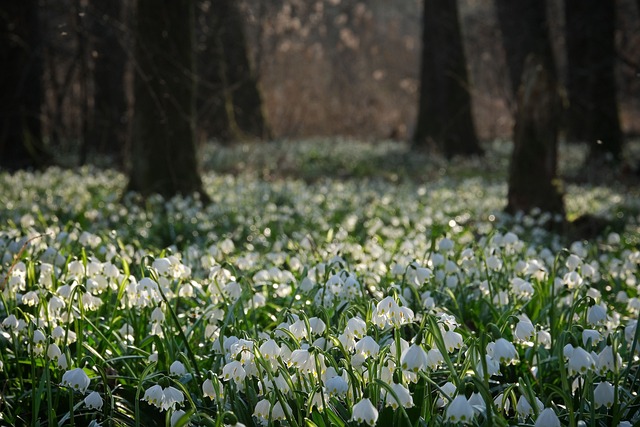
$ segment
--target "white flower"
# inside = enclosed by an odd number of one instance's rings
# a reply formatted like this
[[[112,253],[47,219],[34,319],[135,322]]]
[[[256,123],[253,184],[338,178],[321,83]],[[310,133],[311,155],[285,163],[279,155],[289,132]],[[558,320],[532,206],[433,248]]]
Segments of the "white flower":
[[[569,357],[568,363],[569,371],[572,373],[576,373],[583,374],[590,370],[595,370],[595,363],[591,354],[581,347],[576,347],[578,348],[574,348]]]
[[[449,353],[453,352],[454,350],[462,347],[463,342],[462,335],[458,333],[451,330],[447,330],[443,337],[445,347]]]
[[[223,368],[222,375],[225,380],[233,379],[236,384],[240,383],[244,380],[246,376],[246,372],[241,362],[234,360],[226,364]]]
[[[159,408],[161,407],[164,400],[164,395],[162,387],[160,385],[156,384],[147,389],[142,399],[143,400]]]
[[[614,354],[612,346],[606,346],[598,355],[596,362],[597,367],[598,371],[601,375],[608,371],[614,372],[615,370],[620,368],[623,362],[622,358],[619,353]]]
[[[587,322],[592,325],[598,325],[604,323],[607,319],[607,313],[606,308],[600,305],[596,305],[590,306],[587,312]]]
[[[358,317],[355,317],[348,320],[347,325],[345,329],[345,334],[357,338],[361,338],[366,335],[366,325],[365,321]]]
[[[514,345],[510,342],[503,338],[500,338],[494,342],[489,343],[486,349],[489,356],[502,364],[515,364],[518,360],[518,355]]]
[[[171,416],[170,421],[170,423],[171,427],[173,427],[181,420],[183,416],[185,416],[186,412],[182,410],[175,410]],[[192,424],[188,421],[185,425],[184,423],[183,426],[188,426]]]
[[[390,385],[398,400],[390,393],[385,392],[384,400],[386,401],[386,406],[391,406],[394,410],[401,406],[405,408],[409,408],[414,406],[414,402],[409,389],[401,384],[395,383]]]
[[[62,385],[67,386],[82,393],[86,391],[90,383],[90,380],[88,376],[81,367],[71,370],[64,373],[62,379]]]
[[[28,306],[35,306],[39,303],[39,298],[36,292],[32,291],[29,291],[22,296],[22,304],[24,304]]]
[[[591,345],[595,345],[602,340],[602,336],[601,335],[598,331],[591,329],[584,329],[582,333],[582,338],[583,344],[585,348],[590,341]]]
[[[542,410],[537,419],[534,427],[561,427],[560,421],[555,413],[552,408],[547,408]]]
[[[535,414],[532,406],[528,400],[523,394],[519,398],[516,406],[516,410],[519,415],[524,418],[524,417],[529,416]],[[543,411],[544,407],[543,403],[535,396],[535,402],[537,407],[539,411]]]
[[[535,334],[535,327],[528,317],[522,316],[517,324],[515,328],[514,335],[519,341],[527,342],[531,342]]]
[[[162,410],[175,409],[176,404],[182,405],[184,401],[184,395],[181,391],[176,388],[170,386],[163,389],[163,399],[161,407]]]
[[[353,406],[352,415],[351,421],[355,420],[359,423],[366,423],[371,426],[375,425],[377,421],[378,417],[378,412],[368,397],[362,400]]]
[[[596,408],[597,408],[603,405],[610,409],[613,404],[615,397],[615,387],[609,382],[605,381],[600,383],[595,387],[594,392],[594,400]]]
[[[420,345],[416,344],[412,344],[404,353],[401,358],[401,365],[403,370],[407,370],[415,373],[426,370],[427,365],[428,361],[426,352],[424,350]]]
[[[202,388],[204,396],[208,397],[213,400],[218,398],[218,392],[215,390],[219,390],[221,395],[223,393],[223,389],[218,379],[214,377],[214,380],[210,379],[206,379],[203,383]],[[215,385],[214,383],[215,380]]]
[[[254,409],[253,416],[257,417],[260,420],[267,422],[271,408],[271,405],[269,401],[265,399],[261,399],[263,400],[258,401]]]
[[[436,348],[431,348],[427,353],[427,365],[430,369],[434,370],[438,368],[438,366],[444,362],[444,358],[441,352]]]
[[[272,412],[271,411],[273,420],[284,420],[286,417],[285,409],[283,407],[280,401],[278,401],[273,405]],[[285,403],[287,410],[290,411],[290,410],[289,406]]]
[[[276,360],[280,354],[281,350],[277,343],[273,339],[269,339],[262,344],[259,348],[260,353],[266,361],[272,360]]]
[[[474,416],[474,412],[473,408],[468,401],[464,395],[459,395],[450,402],[447,408],[446,413],[446,420],[456,423],[470,423]]]
[[[357,343],[355,347],[356,352],[368,357],[374,357],[378,354],[380,347],[378,343],[370,336],[365,336],[359,341]]]
[[[175,360],[170,366],[170,374],[173,375],[177,376],[181,376],[186,374],[186,370],[185,366],[182,362]]]
[[[103,400],[99,393],[95,391],[92,391],[86,398],[85,396],[84,402],[87,408],[90,409],[100,410],[102,408],[103,404]]]
[[[341,376],[335,376],[325,381],[325,387],[328,393],[332,396],[337,396],[342,397],[347,394],[348,388],[348,384],[346,380]]]

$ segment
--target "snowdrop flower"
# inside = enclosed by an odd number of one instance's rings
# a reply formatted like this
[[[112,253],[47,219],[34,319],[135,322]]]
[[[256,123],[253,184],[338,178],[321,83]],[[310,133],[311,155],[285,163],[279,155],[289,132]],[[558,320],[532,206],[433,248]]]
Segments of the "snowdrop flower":
[[[171,416],[170,421],[170,426],[173,427],[179,422],[186,413],[185,411],[181,410],[175,410]],[[192,424],[189,422],[185,423],[187,424],[182,424],[185,426],[189,426]]]
[[[528,400],[524,395],[521,395],[518,400],[516,407],[516,411],[520,417],[524,418],[528,416],[532,416],[534,414],[534,410],[532,406]],[[539,411],[543,411],[544,407],[543,403],[535,396],[535,403]]]
[[[587,312],[587,322],[592,325],[598,325],[604,323],[607,319],[607,313],[606,308],[600,305],[596,305],[590,306]]]
[[[214,376],[213,380],[208,378],[203,382],[202,386],[202,390],[204,395],[212,400],[219,398],[218,397],[222,398],[223,392],[223,388],[218,379]],[[217,390],[221,391],[219,395]]]
[[[37,305],[39,301],[39,298],[36,292],[32,291],[30,291],[22,295],[21,303],[26,305],[32,307]]]
[[[405,408],[409,408],[414,406],[414,402],[409,389],[401,384],[393,383],[391,387],[393,391],[397,396],[398,400],[391,394],[385,391],[383,399],[386,401],[386,406],[391,406],[392,409],[396,410],[399,406],[403,406]]]
[[[594,392],[594,401],[596,408],[597,408],[603,405],[610,409],[613,404],[615,399],[615,387],[609,382],[605,381],[600,383],[595,387]]]
[[[146,390],[142,400],[147,401],[148,403],[160,408],[162,405],[164,399],[164,395],[162,387],[157,384],[152,386]]]
[[[620,354],[616,352],[615,357],[612,346],[608,345],[597,356],[596,364],[598,372],[602,375],[609,371],[614,372],[621,367],[623,362],[622,358]]]
[[[536,333],[537,340],[539,344],[546,348],[550,348],[551,344],[551,335],[548,331],[544,330],[541,330]]]
[[[371,402],[369,398],[365,398],[360,401],[353,406],[352,415],[351,420],[360,423],[365,423],[373,427],[376,423],[378,418],[378,411]]]
[[[570,254],[567,258],[565,262],[566,267],[571,271],[576,270],[582,263],[582,262],[581,258],[574,254]]]
[[[344,397],[348,390],[348,382],[341,376],[335,376],[325,381],[325,387],[328,393],[332,396]]]
[[[103,404],[103,400],[99,393],[95,391],[92,391],[84,400],[85,406],[89,409],[94,409],[99,411],[102,408]]]
[[[163,389],[163,399],[161,407],[161,410],[175,409],[175,405],[182,405],[184,401],[184,394],[179,389],[169,386]]]
[[[468,401],[464,395],[459,395],[450,402],[447,408],[446,413],[446,420],[455,423],[470,423],[474,416],[474,412],[473,408]]]
[[[502,364],[512,364],[517,363],[518,359],[518,355],[514,345],[510,342],[503,338],[500,338],[494,342],[488,343],[486,350],[488,355],[493,359],[500,362]]]
[[[500,374],[500,364],[497,360],[493,359],[490,355],[486,354],[485,357],[487,367],[488,375],[489,377]],[[482,363],[481,361],[477,363],[476,370],[480,376],[484,376],[484,372]]]
[[[380,346],[373,338],[369,336],[365,336],[359,341],[357,343],[355,347],[355,351],[367,357],[374,357],[378,354]]]
[[[233,360],[225,365],[222,371],[222,375],[225,380],[233,379],[236,384],[242,383],[246,377],[246,372],[241,362],[236,360]]]
[[[181,376],[186,374],[186,370],[185,366],[182,362],[175,360],[170,366],[169,370],[171,375],[177,376]]]
[[[285,409],[283,407],[280,401],[277,401],[273,406],[271,414],[272,414],[272,418],[277,421],[280,420],[284,420],[286,417]],[[289,413],[291,409],[285,402],[285,404]]]
[[[64,373],[62,379],[62,385],[67,386],[82,393],[86,391],[90,383],[90,380],[88,376],[81,367],[71,370]]]
[[[262,344],[259,348],[259,351],[263,358],[268,361],[276,361],[281,352],[281,350],[277,343],[273,339],[269,339]]]
[[[583,344],[585,348],[590,341],[591,345],[595,345],[601,341],[602,340],[602,336],[598,331],[591,329],[584,329],[582,333],[582,338]]]
[[[462,334],[458,333],[451,330],[447,330],[444,334],[443,338],[446,349],[450,353],[457,349],[461,348],[463,343]]]
[[[362,338],[366,333],[366,325],[365,321],[358,317],[355,317],[348,320],[347,325],[344,332],[348,335],[352,336],[356,338]]]
[[[427,353],[427,365],[430,369],[434,370],[438,368],[438,366],[444,362],[444,358],[441,352],[436,348],[431,348]]]
[[[552,408],[543,409],[536,420],[534,427],[562,427],[559,419],[555,413]]]
[[[428,361],[426,352],[424,350],[420,345],[416,344],[412,344],[404,353],[401,357],[401,366],[403,370],[407,370],[415,373],[426,370],[427,365]]]
[[[535,327],[526,315],[522,315],[524,316],[520,316],[520,319],[515,328],[514,335],[519,341],[526,342],[531,342],[535,334]]]
[[[595,363],[591,354],[581,347],[576,347],[578,348],[574,348],[569,357],[568,363],[569,371],[572,373],[576,373],[583,374],[590,370],[595,370]]]
[[[269,401],[265,399],[261,399],[263,400],[258,401],[254,409],[253,415],[260,421],[265,423],[268,421],[271,408],[271,405]]]

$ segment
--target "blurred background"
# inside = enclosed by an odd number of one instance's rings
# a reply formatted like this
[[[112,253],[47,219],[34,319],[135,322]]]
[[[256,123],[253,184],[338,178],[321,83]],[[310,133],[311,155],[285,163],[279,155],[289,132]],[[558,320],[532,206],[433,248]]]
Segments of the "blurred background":
[[[420,82],[420,63],[423,14],[421,0],[316,0],[196,0],[194,10],[197,99],[197,141],[201,144],[214,140],[225,144],[236,141],[298,139],[320,136],[345,136],[370,141],[411,139],[415,128]],[[26,59],[4,50],[1,69],[4,108],[12,108],[7,88],[23,87],[21,96],[36,100],[25,106],[29,117],[39,122],[42,142],[48,150],[79,165],[107,157],[112,165],[123,166],[130,138],[134,95],[133,82],[137,67],[135,48],[135,0],[26,0],[7,2],[1,8],[5,41],[19,38],[28,43]],[[506,62],[503,38],[494,0],[459,0],[458,7],[476,131],[482,141],[511,138],[515,102]],[[621,129],[626,137],[640,135],[640,2],[633,0],[615,0],[615,77]],[[567,84],[565,0],[547,0],[547,24],[561,87]],[[23,61],[21,74],[5,64]],[[3,117],[13,121],[11,112],[3,111]],[[241,97],[245,104],[228,100]],[[41,88],[33,81],[42,81]]]

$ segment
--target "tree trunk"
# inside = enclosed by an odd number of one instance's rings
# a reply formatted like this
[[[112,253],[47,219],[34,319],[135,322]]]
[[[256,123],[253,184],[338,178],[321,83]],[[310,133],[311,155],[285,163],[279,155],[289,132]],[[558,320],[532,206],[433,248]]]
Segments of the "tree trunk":
[[[111,156],[119,166],[123,166],[128,122],[127,105],[124,79],[127,60],[126,53],[123,47],[124,41],[119,27],[123,21],[123,13],[122,0],[103,0],[90,5],[92,13],[92,31],[94,38],[94,106],[91,134],[91,145],[97,153]]]
[[[545,62],[545,69],[554,76],[556,75],[552,49],[548,34],[548,25],[546,15],[546,0],[495,0],[496,10],[500,29],[502,33],[502,41],[505,52],[513,97],[516,98],[524,68],[525,60],[529,54],[535,54]]]
[[[568,125],[568,139],[575,141],[586,141],[590,146],[590,156],[592,160],[607,158],[614,160],[619,159],[622,149],[622,140],[616,95],[615,68],[615,2],[598,0],[565,0],[566,39],[567,47],[568,70],[567,89],[569,98]]]
[[[419,96],[419,106],[416,127],[413,137],[414,146],[420,148],[434,147],[442,151],[446,156],[482,154],[472,120],[470,90],[458,16],[457,2],[453,0],[424,0],[421,75],[421,84]]]
[[[564,207],[561,190],[557,176],[557,139],[561,106],[554,73],[547,70],[546,61],[533,53],[526,59],[517,101],[517,110],[514,134],[514,146],[510,166],[507,211],[513,213],[520,211],[527,213],[536,207],[545,212],[559,213],[564,216]]]
[[[45,166],[50,160],[43,145],[40,114],[43,100],[43,60],[40,29],[38,17],[38,2],[34,0],[25,0],[21,1],[4,1],[0,7],[0,68],[0,168],[15,170],[26,168],[37,168]]]
[[[221,25],[219,34],[223,51],[226,75],[226,80],[232,100],[234,116],[239,129],[246,135],[262,139],[270,137],[270,132],[267,126],[263,112],[262,98],[255,73],[249,58],[243,21],[237,2],[233,0],[221,0],[214,3],[213,11],[219,16],[217,23]]]
[[[145,196],[156,193],[169,198],[177,194],[188,195],[197,193],[208,202],[198,171],[194,130],[195,89],[193,43],[193,0],[138,0],[135,48],[136,72],[134,87],[135,101],[129,190],[136,191]]]

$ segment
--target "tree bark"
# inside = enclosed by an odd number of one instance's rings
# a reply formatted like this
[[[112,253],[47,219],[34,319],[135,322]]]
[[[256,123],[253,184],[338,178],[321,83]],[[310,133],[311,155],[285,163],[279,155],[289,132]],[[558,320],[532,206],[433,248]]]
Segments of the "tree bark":
[[[548,70],[545,59],[533,54],[526,59],[518,95],[516,121],[514,132],[514,145],[509,172],[508,204],[506,210],[512,213],[520,211],[527,213],[534,208],[538,208],[545,212],[557,213],[564,216],[564,206],[561,190],[557,176],[557,139],[561,106],[554,73]]]
[[[615,1],[587,0],[565,0],[566,37],[568,68],[567,88],[569,100],[569,108],[567,116],[567,134],[569,140],[582,142],[586,141],[590,147],[591,160],[607,158],[618,161],[622,151],[623,140],[618,111],[615,76]]]
[[[496,10],[500,29],[502,33],[502,41],[506,58],[512,93],[516,99],[525,64],[525,60],[529,54],[536,54],[544,63],[546,71],[554,76],[556,75],[552,49],[548,34],[548,24],[546,16],[546,0],[495,0]]]
[[[127,56],[123,46],[124,41],[119,27],[123,21],[123,0],[103,0],[91,5],[92,18],[92,32],[94,36],[94,104],[92,126],[90,134],[92,148],[98,153],[111,156],[119,166],[123,166],[128,126],[127,101],[125,91],[125,73],[127,61]]]
[[[138,0],[135,48],[136,73],[134,85],[135,102],[129,190],[136,191],[145,196],[155,193],[168,197],[197,193],[207,202],[208,198],[204,192],[197,165],[194,125],[195,91],[193,41],[193,0]]]
[[[43,59],[40,26],[38,15],[38,2],[33,0],[3,2],[0,8],[0,67],[0,168],[11,170],[42,167],[49,163],[50,159],[46,151],[42,140],[41,119],[40,115],[43,99]]]
[[[423,17],[422,56],[420,77],[421,83],[419,97],[419,106],[416,127],[413,137],[414,146],[418,148],[432,147],[442,151],[448,158],[457,155],[474,155],[482,153],[474,127],[471,111],[471,100],[469,83],[458,15],[457,2],[453,0],[425,0],[423,4]]]

